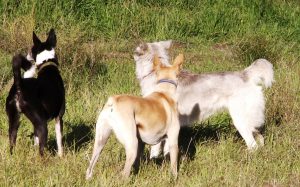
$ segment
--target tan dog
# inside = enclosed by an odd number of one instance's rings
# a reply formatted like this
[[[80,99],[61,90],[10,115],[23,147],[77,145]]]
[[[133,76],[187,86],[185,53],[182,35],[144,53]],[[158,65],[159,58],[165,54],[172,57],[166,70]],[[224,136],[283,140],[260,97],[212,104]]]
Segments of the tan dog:
[[[154,145],[160,142],[167,137],[169,142],[171,170],[175,178],[177,177],[178,147],[178,137],[180,128],[177,110],[177,103],[175,99],[175,95],[177,84],[177,76],[179,72],[181,64],[183,63],[183,55],[179,54],[175,60],[173,66],[169,67],[164,67],[161,63],[158,57],[154,57],[154,70],[156,73],[157,83],[155,91],[151,94],[143,98],[129,95],[118,95],[110,97],[101,112],[97,121],[96,128],[95,143],[92,157],[88,168],[86,174],[87,179],[91,178],[93,168],[98,158],[112,131],[113,130],[118,140],[124,145],[126,152],[126,163],[122,172],[123,176],[128,177],[133,164],[138,165],[139,160],[138,155],[139,141],[152,145]]]

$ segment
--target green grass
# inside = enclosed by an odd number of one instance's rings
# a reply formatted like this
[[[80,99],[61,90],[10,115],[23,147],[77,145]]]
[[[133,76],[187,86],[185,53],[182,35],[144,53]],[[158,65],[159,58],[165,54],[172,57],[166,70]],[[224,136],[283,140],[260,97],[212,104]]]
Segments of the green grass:
[[[243,0],[225,1],[208,0],[198,1],[179,0],[170,2],[165,0],[131,1],[102,1],[98,0],[74,1],[59,1],[55,0],[41,1],[33,0],[15,1],[1,0],[0,5],[0,160],[0,186],[269,186],[300,186],[300,115],[300,54],[300,4],[297,0],[282,1],[278,0],[250,1]],[[140,90],[135,75],[135,64],[132,56],[134,49],[140,41],[172,39],[176,41],[170,52],[172,57],[183,51],[185,56],[184,68],[197,73],[207,72],[240,70],[248,66],[254,59],[263,57],[268,59],[274,64],[276,81],[272,87],[265,92],[266,100],[265,146],[254,153],[249,153],[242,139],[236,131],[228,114],[222,113],[190,128],[182,130],[180,139],[181,155],[178,180],[174,182],[170,173],[168,160],[160,159],[156,161],[145,159],[138,174],[132,176],[128,181],[120,180],[120,173],[125,161],[125,151],[114,137],[110,139],[95,167],[93,180],[85,181],[85,174],[92,151],[96,118],[108,96],[121,93],[140,95]],[[64,142],[65,156],[61,159],[55,155],[55,137],[53,121],[49,125],[49,138],[45,158],[41,159],[31,137],[33,131],[32,126],[26,118],[22,116],[15,152],[12,156],[8,153],[7,119],[5,113],[5,102],[12,76],[11,67],[11,57],[18,52],[25,53],[32,44],[31,37],[34,29],[42,39],[51,27],[56,29],[58,39],[57,52],[61,65],[60,67],[66,90],[67,108],[64,118]],[[149,158],[149,148],[145,152],[145,156]]]

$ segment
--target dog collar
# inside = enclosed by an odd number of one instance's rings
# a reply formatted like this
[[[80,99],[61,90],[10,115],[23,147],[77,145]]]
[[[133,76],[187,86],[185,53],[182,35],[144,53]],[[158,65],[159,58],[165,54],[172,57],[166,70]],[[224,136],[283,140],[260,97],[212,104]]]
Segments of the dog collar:
[[[177,83],[175,81],[167,79],[162,79],[158,81],[157,84],[162,83],[168,83],[172,84],[176,87],[177,87]]]
[[[53,66],[58,67],[58,66],[55,62],[49,61],[47,62],[46,62],[42,64],[37,66],[38,71],[40,72],[41,70],[47,66]]]

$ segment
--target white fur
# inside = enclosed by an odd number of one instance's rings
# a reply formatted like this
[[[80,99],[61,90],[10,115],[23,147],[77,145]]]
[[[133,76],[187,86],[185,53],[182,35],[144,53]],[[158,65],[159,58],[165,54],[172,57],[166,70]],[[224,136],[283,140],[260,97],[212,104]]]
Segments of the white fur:
[[[62,139],[62,132],[61,125],[62,127],[61,122],[62,124],[60,117],[57,117],[56,120],[55,128],[56,136],[57,144],[58,152],[58,156],[61,157],[63,156],[63,152]]]
[[[154,75],[155,74],[148,76],[145,80],[144,76],[146,76],[153,71],[153,67],[152,60],[154,56],[154,54],[157,54],[161,61],[161,63],[165,65],[169,65],[169,57],[167,53],[167,49],[169,49],[171,45],[172,41],[170,40],[168,41],[163,41],[151,43],[147,43],[148,49],[147,53],[143,54],[143,58],[139,58],[139,56],[135,55],[134,54],[134,58],[136,62],[136,75],[140,82],[140,86],[142,87],[142,95],[144,96],[148,95],[154,91],[156,83],[156,79]],[[135,53],[142,53],[142,51],[141,46],[138,46],[135,51]]]
[[[36,66],[34,65],[32,65],[30,69],[25,72],[23,77],[26,78],[30,78],[34,77],[34,76],[36,72]]]
[[[34,65],[32,65],[30,69],[25,72],[23,76],[25,78],[30,78],[34,77],[34,76],[36,72],[36,66]],[[26,57],[27,60],[30,61],[34,61],[34,60],[31,54],[29,52]]]
[[[20,107],[20,103],[18,99],[16,98],[15,97],[16,107],[19,113],[20,112],[22,111]]]
[[[34,136],[34,146],[38,146],[39,144],[39,140],[38,136]]]
[[[259,59],[254,62],[248,67],[245,70],[250,77],[254,84],[262,84],[267,88],[271,87],[273,82],[274,82],[274,76],[273,67],[271,63],[265,59]]]
[[[27,60],[30,61],[34,61],[34,60],[31,54],[29,52],[26,57]]]
[[[47,50],[45,50],[38,54],[37,53],[36,60],[36,65],[40,65],[41,64],[45,61],[49,59],[51,59],[55,58],[55,53],[54,49],[49,50],[51,51]]]
[[[237,129],[245,141],[248,149],[255,149],[257,144],[252,133],[257,133],[259,128],[264,125],[264,118],[265,102],[262,87],[262,85],[269,88],[274,80],[273,76],[273,67],[271,63],[264,59],[257,59],[253,64],[242,71],[238,72],[228,72],[221,74],[216,73],[204,74],[199,75],[188,73],[186,74],[196,76],[195,80],[188,84],[184,84],[184,79],[179,81],[176,94],[178,101],[178,110],[180,114],[180,122],[182,126],[192,125],[195,120],[201,121],[221,110],[228,109],[233,121],[234,125]],[[167,48],[159,42],[147,43],[148,47],[148,51],[144,52],[135,53],[134,57],[136,64],[136,75],[139,80],[143,96],[145,96],[153,92],[155,83],[155,74],[151,73],[154,54],[158,54],[164,64],[169,65],[168,60],[169,60]],[[160,152],[160,144],[152,147],[150,157],[156,157]],[[193,116],[193,111],[198,111],[199,115]],[[259,133],[260,142],[263,142],[262,136]],[[140,50],[138,46],[136,50]]]

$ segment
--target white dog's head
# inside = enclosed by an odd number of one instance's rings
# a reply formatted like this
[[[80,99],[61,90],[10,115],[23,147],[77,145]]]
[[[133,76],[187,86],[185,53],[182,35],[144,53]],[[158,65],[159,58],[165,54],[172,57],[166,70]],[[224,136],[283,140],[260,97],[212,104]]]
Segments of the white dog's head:
[[[167,66],[171,64],[169,64],[169,60],[168,49],[171,47],[172,41],[170,40],[166,41],[162,41],[150,43],[142,43],[135,49],[134,54],[134,59],[136,63],[136,74],[138,79],[142,79],[145,75],[146,76],[153,71],[153,61],[154,55],[158,56],[162,64]]]

